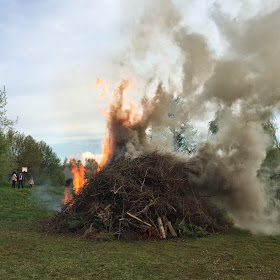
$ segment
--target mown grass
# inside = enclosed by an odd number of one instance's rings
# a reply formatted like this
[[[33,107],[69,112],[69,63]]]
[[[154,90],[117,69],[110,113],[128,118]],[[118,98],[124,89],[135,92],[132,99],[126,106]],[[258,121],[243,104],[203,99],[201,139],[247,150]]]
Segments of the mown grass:
[[[0,279],[206,279],[210,280],[219,279],[233,280],[238,279],[280,279],[280,238],[275,236],[253,236],[247,232],[235,229],[226,235],[214,236],[200,239],[152,242],[124,242],[120,241],[108,242],[96,242],[68,237],[53,236],[42,233],[36,220],[49,217],[51,213],[48,209],[47,204],[51,196],[57,198],[61,193],[62,189],[39,189],[12,189],[5,184],[0,187],[1,194],[0,199]],[[43,200],[43,205],[39,204],[36,198],[45,197],[43,193],[47,193],[48,200]]]

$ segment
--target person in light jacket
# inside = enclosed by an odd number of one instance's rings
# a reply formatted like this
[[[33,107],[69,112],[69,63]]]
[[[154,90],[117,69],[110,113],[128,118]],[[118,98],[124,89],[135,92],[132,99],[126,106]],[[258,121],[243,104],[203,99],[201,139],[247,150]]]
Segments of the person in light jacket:
[[[34,184],[34,181],[32,176],[29,181],[29,188],[32,188]]]
[[[13,171],[12,176],[12,188],[16,188],[15,187],[17,180],[17,175],[15,171]]]

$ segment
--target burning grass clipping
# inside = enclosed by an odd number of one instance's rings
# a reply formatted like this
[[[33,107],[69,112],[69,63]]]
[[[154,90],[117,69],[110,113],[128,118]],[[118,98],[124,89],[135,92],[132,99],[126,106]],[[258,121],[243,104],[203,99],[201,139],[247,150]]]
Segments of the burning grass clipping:
[[[264,165],[269,149],[279,150],[279,143],[271,138],[267,132],[269,120],[280,110],[279,77],[280,46],[279,35],[279,9],[259,15],[249,20],[231,20],[217,7],[210,17],[227,46],[223,52],[216,53],[202,34],[192,32],[185,27],[180,13],[171,0],[162,5],[151,0],[152,7],[143,13],[133,31],[129,48],[121,55],[122,65],[141,65],[142,61],[152,61],[158,55],[164,39],[172,49],[157,69],[144,75],[140,70],[138,75],[143,77],[143,97],[139,106],[131,102],[127,95],[133,79],[121,80],[113,92],[106,112],[108,133],[103,141],[103,153],[98,158],[98,168],[89,180],[83,180],[83,166],[76,167],[73,198],[66,192],[65,204],[60,213],[53,218],[47,227],[53,232],[70,233],[89,238],[104,236],[117,239],[136,240],[143,239],[152,240],[194,235],[199,236],[224,232],[234,225],[250,231],[254,234],[280,234],[279,217],[280,208],[276,183],[271,181],[272,174],[279,174],[279,163]],[[188,125],[195,121],[209,121],[210,133],[196,141],[195,148],[184,154],[174,153],[174,134],[180,144]],[[96,86],[104,86],[99,99],[108,97],[108,82],[98,79]],[[168,72],[168,76],[160,74]]]

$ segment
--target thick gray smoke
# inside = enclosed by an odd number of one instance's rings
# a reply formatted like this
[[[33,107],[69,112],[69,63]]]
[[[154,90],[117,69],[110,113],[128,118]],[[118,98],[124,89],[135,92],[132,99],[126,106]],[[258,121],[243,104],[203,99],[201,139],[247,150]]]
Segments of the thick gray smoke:
[[[173,147],[169,131],[192,119],[206,121],[210,111],[219,111],[218,128],[217,134],[209,140],[202,141],[198,146],[197,153],[189,159],[196,164],[200,175],[197,185],[204,191],[214,197],[217,202],[229,212],[238,226],[248,229],[255,233],[275,234],[280,232],[278,212],[268,207],[269,198],[264,186],[257,177],[257,173],[266,155],[266,149],[270,143],[262,128],[262,124],[269,119],[274,112],[280,109],[280,82],[278,71],[280,63],[280,9],[245,20],[229,19],[218,7],[214,6],[210,16],[227,48],[219,56],[209,45],[207,38],[201,34],[191,32],[182,22],[182,17],[174,4],[170,1],[150,1],[147,9],[139,19],[132,33],[129,47],[121,62],[129,64],[131,59],[135,61],[142,60],[159,52],[160,45],[165,39],[176,52],[173,57],[169,57],[169,76],[167,80],[161,79],[160,72],[156,70],[145,77],[151,81],[161,81],[153,98],[144,97],[142,106],[144,113],[141,119],[123,126],[125,117],[121,113],[120,98],[115,106],[111,108],[111,117],[109,121],[110,139],[115,154],[124,153],[128,156],[137,156],[143,152],[163,146],[162,141],[166,150]],[[148,142],[146,133],[149,128],[149,138],[153,140]],[[173,100],[180,100],[179,105]],[[123,92],[120,87],[120,97]],[[173,72],[176,67],[176,76]]]

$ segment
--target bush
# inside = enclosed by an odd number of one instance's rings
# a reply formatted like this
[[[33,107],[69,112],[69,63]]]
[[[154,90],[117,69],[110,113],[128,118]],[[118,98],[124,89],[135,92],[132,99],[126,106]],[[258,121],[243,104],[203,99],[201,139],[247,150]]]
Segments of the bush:
[[[188,238],[200,238],[205,236],[208,234],[199,226],[191,224],[187,224],[185,220],[176,220],[175,225],[175,230],[179,237]]]

